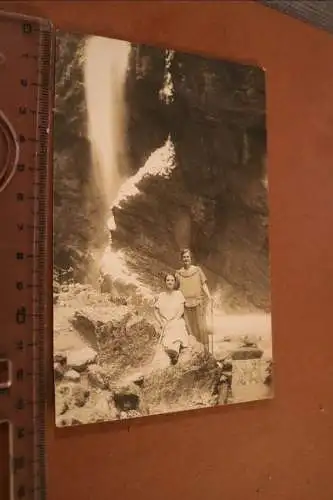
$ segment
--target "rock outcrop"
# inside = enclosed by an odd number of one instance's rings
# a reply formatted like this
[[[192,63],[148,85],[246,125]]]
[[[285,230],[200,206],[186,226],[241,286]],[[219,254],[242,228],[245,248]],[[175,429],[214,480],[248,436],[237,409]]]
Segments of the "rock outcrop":
[[[260,338],[247,336],[232,340],[216,337],[214,355],[204,352],[203,346],[190,337],[189,347],[182,350],[177,363],[173,365],[159,342],[159,335],[149,307],[139,311],[132,307],[114,305],[109,293],[100,294],[88,286],[72,285],[59,292],[59,304],[55,308],[55,324],[67,324],[71,338],[70,348],[65,350],[63,342],[66,338],[64,327],[63,336],[55,337],[55,352],[54,356],[56,399],[56,413],[58,425],[72,425],[182,411],[239,401],[255,399],[258,394],[262,397],[269,397],[272,393],[271,383],[272,373],[271,358],[263,359],[263,350],[260,346]],[[81,343],[74,344],[73,338],[77,334]]]
[[[268,240],[268,216],[266,170],[265,75],[260,68],[169,51],[141,45],[132,45],[125,88],[127,125],[127,170],[135,174],[150,160],[156,162],[167,161],[173,172],[162,180],[159,175],[150,175],[141,180],[137,194],[114,206],[115,227],[112,234],[114,246],[125,250],[130,267],[150,283],[166,268],[179,266],[179,247],[191,246],[197,260],[206,270],[213,288],[223,290],[223,300],[233,308],[253,307],[270,310]],[[93,180],[90,147],[87,135],[87,113],[84,88],[84,38],[71,35],[63,35],[60,40],[56,80],[55,139],[54,261],[58,279],[74,278],[77,282],[87,279],[97,263],[91,252],[107,244],[106,211]],[[156,151],[169,150],[166,144],[172,145],[172,155],[166,160],[156,157]],[[155,261],[153,273],[146,264],[153,257]]]
[[[58,425],[67,425],[127,418],[195,408],[266,397],[271,394],[272,367],[270,358],[265,357],[269,342],[261,345],[258,334],[254,339],[237,339],[233,332],[224,339],[218,328],[214,356],[205,354],[195,341],[183,351],[174,367],[159,345],[159,333],[152,315],[151,298],[161,290],[164,273],[179,268],[179,249],[189,245],[209,278],[209,285],[224,312],[242,310],[270,311],[266,163],[265,80],[263,71],[257,68],[144,46],[133,45],[130,53],[125,92],[127,124],[126,141],[128,166],[118,174],[131,173],[121,188],[110,214],[94,181],[91,150],[88,134],[84,82],[84,37],[64,35],[60,38],[56,80],[54,155],[54,330],[55,346],[54,367]],[[94,288],[85,283],[94,280]],[[108,218],[111,235],[106,224]]]
[[[135,48],[129,75],[128,93],[131,97],[129,109],[129,142],[132,146],[129,152],[132,163],[145,170],[144,161],[156,164],[155,171],[169,169],[169,174],[162,179],[158,173],[144,176],[137,184],[138,193],[123,200],[113,208],[115,223],[112,239],[114,246],[129,250],[129,263],[133,263],[133,249],[139,254],[157,259],[161,268],[169,266],[175,269],[179,264],[179,248],[190,245],[199,263],[204,266],[214,288],[218,287],[229,290],[223,297],[233,306],[270,310],[268,242],[268,218],[266,170],[265,77],[262,69],[228,62],[215,61],[192,55],[174,53],[167,69],[172,85],[172,98],[167,104],[161,98],[161,49]],[[152,139],[143,141],[145,130]],[[156,130],[153,136],[148,132],[152,129]],[[160,122],[156,126],[156,116]]]
[[[105,363],[112,364],[113,369],[121,372],[129,368],[135,368],[147,363],[153,355],[155,346],[158,340],[158,334],[156,327],[151,318],[137,315],[135,311],[127,306],[116,306],[111,304],[107,306],[87,307],[75,312],[70,321],[77,331],[90,343],[96,345],[99,360]],[[96,362],[97,353],[88,348],[70,354],[67,359],[67,363],[73,368],[79,371]]]
[[[159,94],[164,85],[165,75],[165,51],[144,45],[139,45],[133,44],[129,59],[128,77],[125,86],[128,118],[127,123],[128,160],[130,164],[130,168],[133,174],[145,163],[152,152],[162,146],[167,138],[169,133],[169,123],[164,102],[159,99]]]

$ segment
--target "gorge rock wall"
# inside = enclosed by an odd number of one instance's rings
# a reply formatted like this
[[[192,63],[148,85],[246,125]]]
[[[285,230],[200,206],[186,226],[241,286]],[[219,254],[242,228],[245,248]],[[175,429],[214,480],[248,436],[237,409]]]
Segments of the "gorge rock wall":
[[[54,172],[54,264],[56,277],[60,280],[73,279],[81,281],[87,278],[87,270],[91,268],[93,261],[90,255],[90,251],[93,246],[98,247],[105,238],[105,230],[99,221],[103,220],[104,207],[94,182],[93,174],[91,166],[91,153],[87,127],[87,112],[85,99],[84,78],[84,52],[85,38],[75,35],[63,34],[58,38],[55,83],[54,124],[54,160],[53,164]]]
[[[145,177],[138,185],[140,194],[126,200],[114,209],[116,229],[111,235],[115,246],[126,248],[131,256],[135,248],[139,254],[160,260],[162,266],[174,268],[179,266],[179,248],[189,246],[193,249],[196,259],[206,270],[213,288],[219,285],[232,291],[227,299],[240,307],[254,307],[266,310],[270,308],[269,286],[268,219],[266,172],[265,76],[261,68],[206,59],[195,55],[174,53],[167,68],[165,64],[166,52],[156,48],[134,47],[129,73],[128,94],[129,126],[128,130],[129,156],[132,165],[140,168],[152,152],[169,138],[174,148],[174,169],[168,179],[161,181],[158,176]],[[168,73],[172,83],[172,97],[167,104],[160,95]]]
[[[249,66],[212,60],[189,54],[171,53],[162,49],[133,45],[131,50],[125,91],[127,107],[127,154],[129,170],[133,175],[148,162],[169,162],[170,174],[162,179],[157,175],[144,176],[139,183],[137,194],[122,201],[113,210],[115,228],[112,232],[113,247],[123,249],[130,268],[157,289],[161,284],[161,272],[179,267],[179,249],[187,245],[193,249],[196,260],[206,269],[212,289],[228,290],[226,300],[233,306],[270,310],[268,235],[268,217],[266,175],[265,80],[264,71]],[[54,213],[54,260],[56,269],[67,270],[67,275],[81,282],[92,262],[90,250],[105,244],[105,209],[93,180],[89,140],[87,136],[87,114],[84,91],[84,38],[67,35],[61,37],[56,79],[54,180],[55,184]],[[166,99],[163,91],[170,80],[172,97]]]
[[[129,61],[129,65],[127,79],[125,87],[125,92],[127,104],[127,134],[128,160],[130,164],[130,169],[134,174],[145,162],[151,153],[158,147],[162,146],[168,135],[169,131],[169,123],[168,118],[164,104],[159,98],[159,93],[164,84],[165,70],[165,51],[158,49],[142,45],[132,45]]]

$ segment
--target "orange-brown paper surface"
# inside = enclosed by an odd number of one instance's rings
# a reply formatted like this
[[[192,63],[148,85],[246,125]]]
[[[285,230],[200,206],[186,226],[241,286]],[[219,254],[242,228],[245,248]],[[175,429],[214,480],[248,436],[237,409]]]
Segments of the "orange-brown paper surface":
[[[272,302],[275,371],[274,382],[275,398],[265,402],[244,404],[174,415],[151,417],[141,420],[62,429],[54,428],[53,385],[50,380],[47,440],[49,499],[107,500],[112,497],[145,499],[166,498],[198,500],[207,495],[212,499],[227,498],[231,500],[262,498],[268,499],[332,500],[333,494],[330,460],[333,396],[331,385],[331,299],[333,276],[330,229],[333,221],[332,198],[333,187],[331,130],[333,111],[333,69],[331,63],[333,40],[329,35],[252,2],[58,2],[0,3],[1,7],[50,18],[63,31],[89,33],[173,48],[263,66],[267,73],[267,112]]]

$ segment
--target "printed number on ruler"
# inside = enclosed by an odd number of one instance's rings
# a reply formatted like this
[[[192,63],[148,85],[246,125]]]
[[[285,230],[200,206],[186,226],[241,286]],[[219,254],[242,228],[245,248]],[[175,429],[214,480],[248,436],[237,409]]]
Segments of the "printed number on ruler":
[[[0,339],[0,421],[8,423],[10,431],[10,494],[12,500],[45,500],[45,451],[44,440],[46,387],[45,382],[45,342],[47,331],[47,272],[48,264],[47,249],[49,128],[52,105],[53,41],[53,29],[49,22],[39,19],[0,12],[0,76],[3,89],[0,96],[0,227],[1,273],[0,290],[1,298],[0,321],[2,328]]]

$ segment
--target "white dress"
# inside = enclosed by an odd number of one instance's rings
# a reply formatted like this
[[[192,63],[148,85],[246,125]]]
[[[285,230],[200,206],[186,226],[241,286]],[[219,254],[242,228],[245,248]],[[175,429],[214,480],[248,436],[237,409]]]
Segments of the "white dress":
[[[167,349],[173,349],[179,351],[180,344],[184,347],[188,347],[188,335],[185,322],[183,318],[173,319],[178,312],[181,306],[185,303],[185,299],[181,291],[175,290],[170,293],[166,292],[162,292],[157,298],[155,306],[163,318],[167,321],[163,329],[162,340],[163,346]]]

